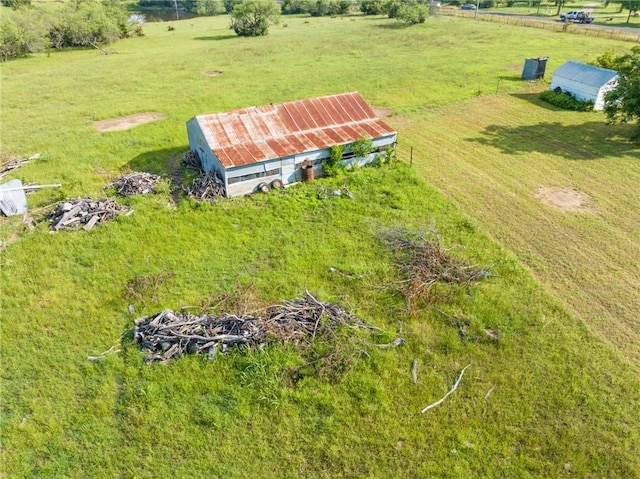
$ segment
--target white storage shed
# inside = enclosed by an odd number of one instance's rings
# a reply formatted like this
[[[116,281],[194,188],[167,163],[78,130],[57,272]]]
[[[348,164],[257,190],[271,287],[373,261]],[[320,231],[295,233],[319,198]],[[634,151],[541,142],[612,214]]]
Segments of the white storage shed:
[[[568,61],[553,71],[550,89],[555,90],[558,88],[565,92],[569,92],[578,100],[594,102],[594,110],[602,110],[604,107],[604,98],[605,94],[615,88],[617,84],[618,73],[613,70],[598,67],[573,61]]]
[[[312,168],[315,175],[322,175],[322,162],[329,158],[331,146],[344,145],[343,162],[362,164],[373,161],[390,146],[395,151],[397,133],[377,116],[357,92],[341,94],[241,109],[227,112],[194,116],[186,123],[191,151],[197,152],[205,172],[215,171],[224,182],[226,197],[253,193],[262,182],[270,186],[276,181],[283,185],[302,180],[302,168]],[[376,151],[364,158],[354,158],[348,146],[364,135],[372,140]]]

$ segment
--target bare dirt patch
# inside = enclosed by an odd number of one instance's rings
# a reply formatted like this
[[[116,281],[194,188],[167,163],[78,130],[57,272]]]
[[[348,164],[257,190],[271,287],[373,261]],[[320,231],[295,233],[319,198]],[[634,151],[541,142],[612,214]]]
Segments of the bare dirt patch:
[[[142,113],[118,118],[94,122],[95,129],[101,132],[121,131],[131,129],[139,125],[167,118],[167,115],[163,113],[151,112]]]
[[[549,187],[539,187],[535,196],[541,200],[545,204],[551,207],[559,209],[563,211],[586,212],[595,212],[597,209],[594,203],[586,193],[571,188]]]
[[[394,111],[388,108],[377,106],[371,106],[371,107],[375,114],[379,117],[385,117],[390,116],[393,112]]]
[[[220,70],[213,70],[211,71],[207,71],[203,72],[204,75],[208,77],[213,77],[221,75],[224,72]]]

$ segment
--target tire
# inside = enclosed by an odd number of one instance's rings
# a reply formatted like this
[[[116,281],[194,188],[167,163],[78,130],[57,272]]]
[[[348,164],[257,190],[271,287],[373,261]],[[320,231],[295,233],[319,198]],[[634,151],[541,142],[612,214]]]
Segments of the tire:
[[[276,179],[271,182],[271,188],[274,189],[279,189],[283,188],[283,184],[281,180],[277,179]]]
[[[262,182],[257,187],[258,191],[262,192],[263,193],[268,193],[270,190],[268,183]]]

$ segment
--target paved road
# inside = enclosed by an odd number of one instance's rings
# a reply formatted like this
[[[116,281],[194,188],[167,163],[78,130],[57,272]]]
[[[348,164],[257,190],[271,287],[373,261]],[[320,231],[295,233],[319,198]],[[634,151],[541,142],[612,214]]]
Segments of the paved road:
[[[510,17],[535,20],[544,21],[552,23],[561,23],[558,17],[554,17],[529,15],[522,15],[500,12],[487,11],[479,10],[477,14],[482,15],[509,16]],[[628,27],[613,26],[598,24],[582,24],[576,23],[574,26],[584,28],[597,28],[605,30],[611,30],[633,34],[637,34],[640,38],[640,28]],[[474,16],[475,12],[464,12]]]

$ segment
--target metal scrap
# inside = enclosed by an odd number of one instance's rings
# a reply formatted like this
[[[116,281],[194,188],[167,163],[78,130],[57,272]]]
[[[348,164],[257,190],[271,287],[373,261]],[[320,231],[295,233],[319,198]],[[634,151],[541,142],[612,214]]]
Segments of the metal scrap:
[[[22,214],[26,213],[28,210],[27,202],[24,188],[21,181],[17,179],[14,179],[0,185],[0,211],[6,216]]]

